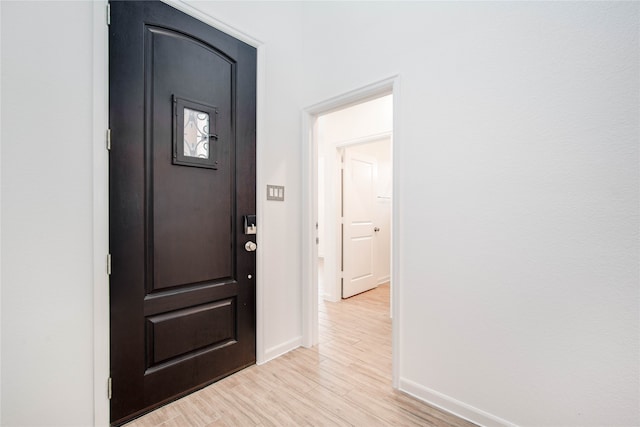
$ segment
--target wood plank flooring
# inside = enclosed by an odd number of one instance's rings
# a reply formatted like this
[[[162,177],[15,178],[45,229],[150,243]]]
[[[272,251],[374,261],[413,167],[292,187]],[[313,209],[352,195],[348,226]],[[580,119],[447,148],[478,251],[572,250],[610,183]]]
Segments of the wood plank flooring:
[[[393,389],[391,385],[391,321],[389,317],[389,285],[382,286],[338,303],[322,302],[319,308],[319,345],[311,349],[299,348],[261,366],[253,366],[135,420],[127,427],[218,426],[406,426],[469,427],[473,424],[441,411]]]

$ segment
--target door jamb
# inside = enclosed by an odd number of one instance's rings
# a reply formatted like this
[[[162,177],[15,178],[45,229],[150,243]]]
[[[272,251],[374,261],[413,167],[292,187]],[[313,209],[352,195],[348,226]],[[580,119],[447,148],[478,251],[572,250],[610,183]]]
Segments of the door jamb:
[[[109,352],[110,347],[109,334],[109,282],[107,272],[107,254],[109,250],[108,239],[109,184],[108,155],[106,148],[106,131],[108,127],[108,97],[109,91],[108,54],[107,0],[94,2],[92,11],[93,35],[93,131],[92,135],[93,157],[93,295],[93,342],[94,426],[110,426],[110,406],[107,392],[110,367]],[[263,145],[265,132],[264,119],[266,111],[265,99],[266,77],[266,60],[264,43],[253,37],[218,20],[181,0],[161,0],[165,3],[223,32],[256,48],[257,53],[256,136],[256,214],[259,218],[263,216],[264,208],[264,198],[260,196],[260,189],[267,187],[262,173]],[[261,251],[256,251],[256,363],[260,364],[265,362],[264,333],[264,296],[262,282],[264,263]]]
[[[393,93],[393,138],[392,151],[393,184],[391,258],[391,279],[392,283],[391,308],[393,313],[392,330],[392,386],[398,389],[400,373],[400,329],[402,313],[399,308],[401,289],[399,262],[400,257],[399,250],[400,229],[398,221],[399,203],[398,179],[401,138],[399,123],[400,76],[396,75],[391,77],[317,103],[302,110],[302,227],[302,339],[303,346],[312,347],[318,343],[318,274],[316,234],[318,188],[317,175],[318,145],[315,129],[317,116],[387,94]]]
[[[94,426],[108,426],[110,419],[110,408],[108,396],[108,378],[110,374],[109,305],[109,281],[107,271],[107,256],[109,249],[109,216],[109,195],[108,188],[109,184],[108,155],[106,148],[106,130],[108,126],[108,95],[109,91],[108,70],[108,28],[106,24],[106,1],[93,2],[92,14],[93,18],[93,56],[92,60],[93,82],[93,119],[92,149],[93,195],[92,205],[93,213],[93,228],[92,232],[93,248],[93,377]]]

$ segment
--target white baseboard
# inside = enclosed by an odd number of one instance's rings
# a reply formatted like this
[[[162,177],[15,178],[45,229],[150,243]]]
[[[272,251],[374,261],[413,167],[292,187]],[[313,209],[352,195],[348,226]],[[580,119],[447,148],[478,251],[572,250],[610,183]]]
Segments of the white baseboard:
[[[337,297],[337,298],[330,294],[326,293],[325,292],[322,296],[322,299],[326,300],[324,301],[334,302],[338,302],[342,299],[339,297]]]
[[[390,276],[389,275],[379,278],[377,284],[380,285],[384,284],[388,282],[390,282]]]
[[[493,415],[443,394],[406,379],[400,377],[399,390],[440,409],[481,426],[488,427],[516,427],[516,425],[510,422]]]
[[[273,347],[269,348],[265,351],[264,358],[257,364],[261,365],[295,349],[302,345],[302,337],[297,337],[293,339],[286,342]]]

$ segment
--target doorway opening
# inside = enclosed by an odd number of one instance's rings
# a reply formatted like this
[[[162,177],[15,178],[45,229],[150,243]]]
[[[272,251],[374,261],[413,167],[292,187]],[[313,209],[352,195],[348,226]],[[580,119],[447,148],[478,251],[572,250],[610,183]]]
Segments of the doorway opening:
[[[343,294],[343,270],[349,249],[343,251],[343,228],[345,220],[342,215],[344,197],[342,193],[343,178],[342,165],[350,159],[360,160],[358,170],[366,175],[377,178],[381,169],[369,150],[386,152],[389,156],[382,159],[384,174],[389,178],[380,184],[377,179],[372,183],[369,193],[374,201],[369,205],[387,208],[389,220],[383,231],[388,234],[387,254],[388,272],[382,274],[374,257],[381,256],[375,249],[376,239],[383,240],[377,216],[373,216],[368,221],[356,220],[352,234],[346,233],[346,238],[354,237],[360,251],[364,246],[370,256],[367,261],[357,266],[350,278],[365,277],[374,282],[373,288],[386,281],[391,283],[389,310],[393,315],[391,344],[392,348],[392,383],[394,388],[398,388],[400,358],[398,341],[401,312],[397,309],[400,291],[398,260],[398,234],[392,231],[398,227],[397,221],[398,201],[393,195],[398,181],[393,179],[394,171],[393,166],[397,160],[397,113],[394,106],[398,105],[399,77],[395,76],[311,106],[303,111],[303,156],[304,161],[303,186],[303,248],[302,261],[304,284],[303,291],[303,346],[311,347],[319,343],[319,304],[323,301],[341,301]],[[342,128],[329,144],[322,143],[323,135],[329,128],[326,121],[348,111],[354,116],[349,119],[340,119],[343,124],[335,124],[334,129]],[[387,106],[385,113],[371,114],[354,114],[371,108],[377,103]],[[369,236],[356,236],[356,226],[369,230]],[[373,161],[363,161],[362,157],[373,157]],[[365,192],[346,189],[360,195]],[[344,207],[348,209],[348,199]],[[321,213],[319,207],[324,204]]]
[[[393,115],[392,94],[382,96],[318,116],[315,129],[318,146],[317,168],[318,196],[318,283],[319,299],[335,302],[374,288],[390,281],[391,265],[390,261],[391,227],[392,173],[391,155],[392,149]]]

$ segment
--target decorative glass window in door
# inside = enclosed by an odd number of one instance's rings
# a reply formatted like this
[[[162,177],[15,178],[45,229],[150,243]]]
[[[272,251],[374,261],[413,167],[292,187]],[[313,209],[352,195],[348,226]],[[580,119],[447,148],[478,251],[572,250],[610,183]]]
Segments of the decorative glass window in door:
[[[210,117],[208,113],[184,107],[184,119],[183,154],[187,157],[204,158],[209,159],[209,135]]]
[[[174,113],[173,122],[173,164],[206,168],[217,169],[216,148],[218,137],[216,133],[216,121],[217,111],[216,107],[173,96],[173,109]]]

